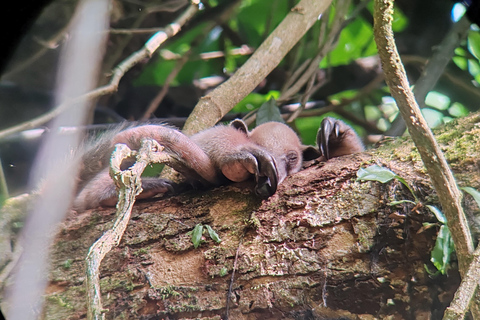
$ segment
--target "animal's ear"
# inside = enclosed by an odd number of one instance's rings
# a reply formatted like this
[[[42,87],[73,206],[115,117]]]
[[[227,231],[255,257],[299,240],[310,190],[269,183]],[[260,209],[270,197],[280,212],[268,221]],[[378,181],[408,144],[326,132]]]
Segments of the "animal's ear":
[[[301,148],[303,157],[303,161],[308,161],[313,160],[321,156],[321,152],[316,148],[312,146],[306,145],[302,145]]]
[[[230,126],[234,127],[234,128],[243,132],[247,134],[248,134],[248,128],[246,124],[243,120],[239,119],[234,119],[230,124]]]

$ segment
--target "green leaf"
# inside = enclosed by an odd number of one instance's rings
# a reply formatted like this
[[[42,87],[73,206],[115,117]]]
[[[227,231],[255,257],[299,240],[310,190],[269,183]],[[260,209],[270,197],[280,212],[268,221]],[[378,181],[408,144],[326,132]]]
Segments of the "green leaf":
[[[445,110],[449,107],[450,103],[450,98],[447,96],[441,93],[434,91],[430,91],[427,95],[425,100],[425,104],[434,108],[438,110]]]
[[[203,225],[199,224],[197,224],[193,230],[192,235],[192,242],[194,246],[194,248],[196,248],[200,245],[203,232]]]
[[[221,242],[221,240],[217,233],[208,225],[205,225],[206,228],[210,237],[216,242],[219,243]]]
[[[274,98],[271,98],[270,100],[262,104],[262,105],[258,110],[256,120],[256,124],[257,126],[263,123],[271,121],[275,121],[279,122],[284,123],[284,121],[282,117],[279,109]]]
[[[443,124],[443,113],[440,112],[436,110],[429,108],[423,108],[421,111],[427,123],[430,128],[434,128],[442,124]]]
[[[378,181],[382,183],[384,183],[388,182],[397,177],[397,175],[388,169],[377,165],[373,165],[363,169],[365,168],[360,168],[357,173],[357,180],[368,181]]]
[[[473,31],[471,29],[468,35],[468,50],[478,59],[480,59],[480,35],[477,31]]]
[[[357,173],[357,180],[377,181],[384,183],[391,181],[392,179],[396,179],[404,185],[405,185],[414,197],[416,202],[419,202],[413,190],[403,178],[397,175],[389,169],[377,165],[373,165],[366,168],[360,168]]]
[[[461,189],[471,195],[477,203],[477,204],[480,208],[480,191],[479,193],[476,189],[469,187],[463,187],[459,189]]]
[[[437,207],[430,205],[426,205],[426,206],[436,217],[439,222],[443,224],[446,224],[447,220],[445,216]]]
[[[435,246],[431,253],[431,261],[439,271],[444,275],[449,264],[451,254],[454,250],[453,240],[452,240],[450,231],[446,225],[442,225],[439,230],[436,241]]]
[[[401,177],[397,175],[394,177],[403,184],[411,193],[414,197],[416,202],[420,202],[419,201],[415,194],[413,190],[408,184],[405,179],[404,179]]]
[[[464,117],[468,115],[469,114],[469,110],[462,104],[458,102],[454,102],[448,110],[449,114],[453,117],[457,117],[456,118],[460,117]]]

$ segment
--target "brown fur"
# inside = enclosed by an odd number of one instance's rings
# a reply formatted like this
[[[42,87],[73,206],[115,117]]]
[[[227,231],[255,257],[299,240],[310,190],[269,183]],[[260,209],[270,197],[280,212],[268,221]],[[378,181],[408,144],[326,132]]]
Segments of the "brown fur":
[[[302,145],[298,137],[292,129],[284,124],[276,122],[268,122],[260,125],[250,132],[244,122],[236,119],[230,126],[219,125],[196,134],[189,138],[176,129],[160,125],[148,125],[133,127],[117,132],[98,143],[85,153],[83,171],[79,178],[87,182],[80,185],[80,190],[74,202],[74,209],[81,210],[96,207],[100,205],[114,205],[116,201],[116,192],[114,184],[108,174],[108,161],[115,144],[124,143],[132,149],[138,149],[143,138],[155,139],[163,146],[172,160],[167,164],[184,175],[190,181],[197,181],[205,185],[218,185],[227,180],[238,182],[246,180],[254,175],[256,182],[255,192],[261,196],[269,196],[276,192],[277,187],[287,176],[299,171],[303,161],[320,156],[318,149]],[[330,120],[322,124],[321,133],[323,138],[318,142],[332,145],[322,146],[330,151],[330,157],[356,152],[363,151],[363,145],[353,130],[341,121],[328,118]],[[158,178],[142,178],[143,192],[141,198],[149,197],[172,190],[170,181]]]

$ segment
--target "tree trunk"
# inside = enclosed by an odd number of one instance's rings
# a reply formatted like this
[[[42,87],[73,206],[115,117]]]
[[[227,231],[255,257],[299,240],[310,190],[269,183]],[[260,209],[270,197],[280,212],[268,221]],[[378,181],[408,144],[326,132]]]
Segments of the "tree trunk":
[[[447,276],[428,274],[425,269],[434,270],[430,257],[438,228],[421,229],[423,222],[437,222],[425,204],[439,205],[415,147],[406,137],[397,140],[384,142],[383,146],[365,153],[333,159],[325,163],[315,163],[306,169],[286,179],[275,195],[263,201],[256,198],[249,183],[236,184],[207,191],[196,191],[159,200],[137,203],[120,246],[107,255],[101,266],[101,291],[107,319],[227,319],[242,319],[439,319],[448,305],[459,283],[458,272],[452,269]],[[45,319],[80,319],[86,316],[85,281],[85,258],[88,249],[112,224],[114,209],[99,209],[71,216],[62,227],[54,244],[50,280],[46,296]],[[479,189],[480,117],[477,113],[435,132],[460,185]],[[388,168],[407,181],[423,205],[404,204],[390,205],[395,200],[415,200],[406,187],[397,181],[387,183],[355,181],[357,169],[376,163]],[[221,243],[216,243],[205,233],[203,243],[194,250],[190,232],[199,223],[210,226],[221,236]],[[231,285],[231,295],[227,308],[227,294]],[[473,202],[467,198],[467,211]]]

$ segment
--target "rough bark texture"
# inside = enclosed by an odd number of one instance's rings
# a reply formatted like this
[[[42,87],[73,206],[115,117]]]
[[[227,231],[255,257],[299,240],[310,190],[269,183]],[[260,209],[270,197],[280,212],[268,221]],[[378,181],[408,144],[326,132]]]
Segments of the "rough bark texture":
[[[431,268],[429,260],[436,234],[436,227],[418,233],[424,221],[435,222],[435,218],[426,208],[405,204],[399,207],[388,205],[393,200],[414,199],[408,190],[396,181],[385,184],[355,181],[357,169],[375,163],[386,166],[407,180],[423,203],[439,205],[414,145],[405,138],[386,142],[379,148],[365,153],[333,159],[325,163],[315,164],[286,180],[275,195],[262,202],[254,196],[248,183],[238,184],[207,191],[197,191],[160,200],[138,203],[134,208],[131,221],[120,246],[107,255],[101,268],[102,297],[107,319],[225,319],[226,299],[236,252],[240,246],[230,305],[229,319],[438,319],[448,305],[459,282],[457,271],[451,271],[449,276],[430,276],[425,270],[425,264]],[[46,296],[45,319],[80,319],[86,316],[84,259],[89,247],[112,223],[114,209],[97,209],[77,216],[72,215],[59,232],[53,250],[50,284]],[[475,115],[437,131],[437,136],[461,186],[479,187],[480,115]],[[194,249],[189,233],[197,223],[209,224],[223,239],[218,245],[207,236],[200,248]]]

